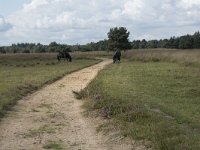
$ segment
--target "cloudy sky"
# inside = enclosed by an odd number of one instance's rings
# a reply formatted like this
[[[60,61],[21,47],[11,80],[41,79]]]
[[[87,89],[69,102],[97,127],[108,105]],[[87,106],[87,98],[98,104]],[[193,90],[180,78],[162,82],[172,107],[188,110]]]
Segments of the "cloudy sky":
[[[130,40],[137,39],[153,39],[168,38],[172,36],[178,36],[186,34],[192,34],[196,31],[200,30],[200,0],[0,0],[0,45],[9,45],[13,43],[30,42],[48,44],[53,41],[60,43],[73,44],[77,43],[82,44],[93,41],[95,42],[107,38],[107,33],[111,27],[124,26],[131,32]]]

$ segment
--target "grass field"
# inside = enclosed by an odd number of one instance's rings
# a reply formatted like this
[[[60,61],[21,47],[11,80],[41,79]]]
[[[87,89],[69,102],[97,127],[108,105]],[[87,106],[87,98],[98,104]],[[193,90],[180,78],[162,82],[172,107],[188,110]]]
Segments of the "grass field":
[[[3,116],[6,110],[10,109],[17,101],[28,93],[33,91],[39,88],[46,83],[50,83],[60,78],[66,74],[94,64],[100,61],[98,60],[86,59],[82,59],[78,57],[70,63],[68,62],[64,62],[58,63],[56,59],[55,54],[17,54],[13,55],[12,53],[7,55],[0,55],[0,116]]]
[[[133,50],[122,53],[122,63],[118,64],[113,64],[104,69],[87,88],[80,92],[80,96],[87,99],[85,103],[88,113],[97,114],[102,116],[110,120],[110,121],[99,128],[104,129],[111,127],[119,128],[122,134],[137,140],[142,140],[144,144],[155,149],[200,149],[200,58],[200,50],[167,50],[157,49],[155,50]],[[31,92],[36,90],[45,84],[50,83],[60,78],[66,74],[98,62],[98,60],[94,60],[95,57],[112,57],[113,52],[76,52],[71,55],[75,59],[72,63],[66,62],[58,63],[55,58],[56,54],[12,54],[0,55],[0,116],[4,115],[6,110],[9,110],[21,98]]]
[[[89,112],[98,112],[99,115],[112,120],[110,124],[119,128],[124,136],[128,136],[134,139],[146,141],[151,141],[146,144],[154,149],[179,149],[191,149],[195,150],[200,149],[200,83],[199,52],[178,51],[162,53],[138,51],[133,51],[123,57],[129,58],[125,60],[122,59],[122,64],[113,64],[103,70],[91,84],[87,88],[80,92],[80,96],[87,99],[85,106]],[[105,124],[104,128],[109,125]]]
[[[167,49],[147,49],[145,50],[131,50],[124,53],[121,55],[125,58],[127,58],[130,60],[137,60],[145,62],[150,61],[158,62],[159,61],[171,62],[175,62],[183,64],[187,66],[196,66],[200,67],[200,51],[199,49],[189,50],[185,50]]]

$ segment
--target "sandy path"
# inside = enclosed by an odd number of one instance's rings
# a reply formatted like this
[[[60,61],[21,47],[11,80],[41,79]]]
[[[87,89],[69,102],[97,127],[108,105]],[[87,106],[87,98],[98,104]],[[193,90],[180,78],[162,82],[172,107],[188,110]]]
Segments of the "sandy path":
[[[50,141],[54,141],[65,149],[84,150],[93,150],[116,149],[131,149],[132,144],[118,141],[112,141],[110,137],[107,137],[101,133],[97,133],[95,129],[96,127],[94,120],[87,118],[83,117],[82,113],[83,109],[80,107],[83,102],[74,98],[73,90],[78,91],[83,88],[97,75],[98,71],[107,65],[111,63],[111,60],[105,60],[98,64],[81,70],[65,76],[65,77],[58,81],[41,89],[33,94],[30,95],[19,101],[17,105],[14,107],[14,111],[9,112],[7,116],[0,122],[0,150],[38,150],[43,149],[43,146]]]

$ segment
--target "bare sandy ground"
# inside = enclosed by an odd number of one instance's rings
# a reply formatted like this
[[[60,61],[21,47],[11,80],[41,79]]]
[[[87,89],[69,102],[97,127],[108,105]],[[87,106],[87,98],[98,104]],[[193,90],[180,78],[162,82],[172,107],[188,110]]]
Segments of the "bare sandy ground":
[[[50,85],[46,86],[40,90],[26,97],[19,101],[17,105],[14,107],[14,111],[9,112],[7,116],[0,121],[0,150],[37,150],[44,149],[43,147],[51,141],[59,145],[64,149],[75,150],[119,150],[140,149],[144,149],[141,147],[133,148],[134,143],[129,140],[122,138],[114,136],[109,135],[105,135],[101,133],[97,133],[96,130],[97,124],[94,119],[84,117],[81,112],[85,111],[80,107],[84,102],[76,99],[72,91],[78,91],[86,87],[89,82],[97,75],[97,73],[107,65],[111,63],[111,60],[105,60],[98,64],[81,70],[65,76],[60,80]]]

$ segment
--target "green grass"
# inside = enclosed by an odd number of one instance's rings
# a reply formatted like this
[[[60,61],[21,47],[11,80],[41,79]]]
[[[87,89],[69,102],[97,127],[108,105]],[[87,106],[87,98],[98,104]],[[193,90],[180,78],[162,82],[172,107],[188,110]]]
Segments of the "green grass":
[[[28,93],[36,90],[45,84],[50,83],[58,79],[67,74],[93,64],[99,62],[99,60],[85,59],[74,59],[72,63],[62,61],[61,64],[57,62],[56,58],[51,55],[40,54],[35,54],[23,55],[20,54],[16,55],[0,55],[0,66],[0,118],[5,114],[6,110],[9,110],[12,106],[16,104],[17,101]]]
[[[54,141],[48,141],[48,143],[42,147],[45,149],[49,149],[58,150],[64,150],[63,146],[59,143]]]
[[[151,146],[155,149],[160,149],[165,150],[170,149],[200,149],[200,70],[199,68],[171,62],[153,62],[151,61],[147,62],[124,60],[121,64],[111,65],[102,71],[92,83],[85,89],[79,93],[79,97],[90,98],[85,102],[85,106],[89,112],[93,111],[98,112],[98,114],[106,118],[112,118],[112,123],[119,127],[123,135],[139,140],[151,141]]]

